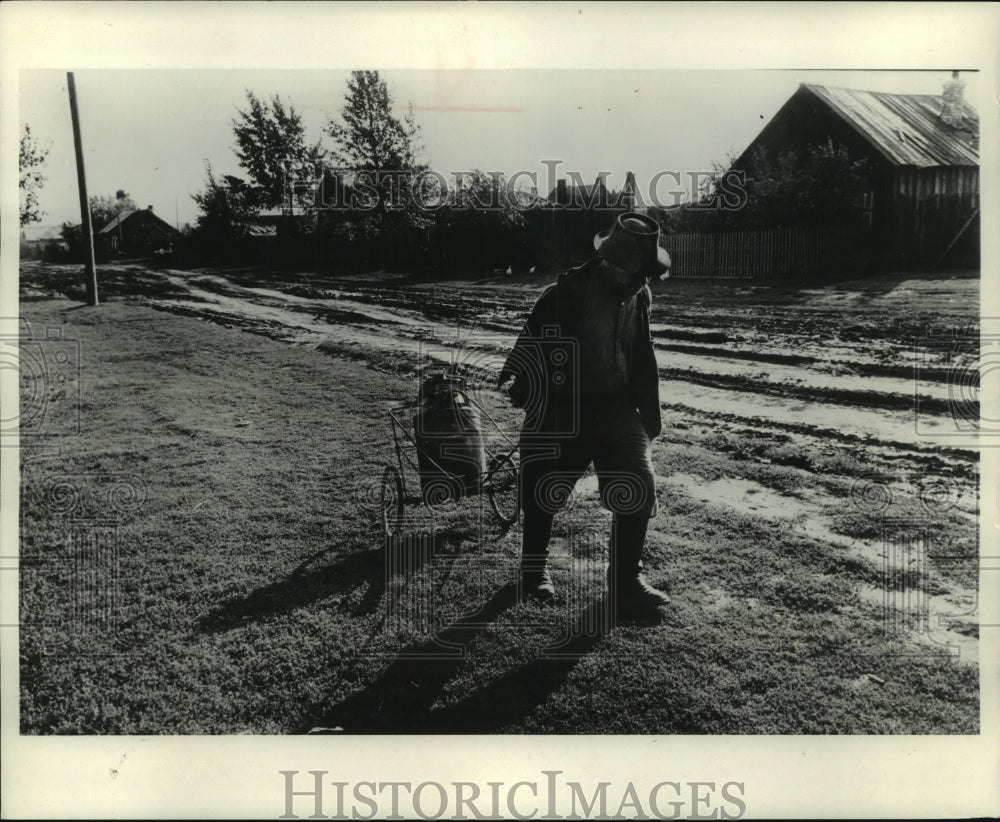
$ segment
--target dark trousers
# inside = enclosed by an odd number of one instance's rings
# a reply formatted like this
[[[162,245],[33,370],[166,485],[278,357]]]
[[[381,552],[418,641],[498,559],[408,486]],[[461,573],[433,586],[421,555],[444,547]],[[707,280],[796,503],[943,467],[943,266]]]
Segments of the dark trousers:
[[[636,409],[619,399],[581,402],[579,419],[571,426],[558,419],[529,431],[522,431],[520,442],[520,491],[523,522],[522,569],[531,571],[545,566],[554,516],[565,503],[578,480],[592,463],[597,474],[602,502],[614,515],[609,554],[612,573],[620,580],[638,574],[641,568],[641,556],[649,520],[656,510],[655,485],[648,438]],[[544,430],[561,431],[563,436],[547,438]]]

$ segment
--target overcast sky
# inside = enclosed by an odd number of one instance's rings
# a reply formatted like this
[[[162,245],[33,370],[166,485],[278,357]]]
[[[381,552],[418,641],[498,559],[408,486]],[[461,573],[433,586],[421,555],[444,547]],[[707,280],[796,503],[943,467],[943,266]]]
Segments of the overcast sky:
[[[401,113],[412,102],[422,131],[426,162],[446,175],[475,167],[488,171],[537,171],[540,193],[549,187],[543,160],[560,160],[559,175],[575,170],[590,182],[599,171],[610,171],[609,184],[619,187],[630,169],[642,187],[659,171],[701,171],[745,148],[802,82],[893,92],[939,94],[950,72],[747,71],[411,70],[381,72]],[[249,88],[262,98],[277,94],[302,113],[309,140],[325,137],[322,129],[343,103],[348,72],[301,70],[94,70],[75,72],[90,195],[112,195],[120,187],[172,223],[194,222],[198,209],[190,196],[203,187],[206,159],[217,173],[242,174],[233,151],[232,121]],[[50,150],[46,184],[41,194],[42,226],[80,220],[65,72],[23,70],[20,75],[20,118]],[[967,99],[980,110],[978,76],[964,72]]]

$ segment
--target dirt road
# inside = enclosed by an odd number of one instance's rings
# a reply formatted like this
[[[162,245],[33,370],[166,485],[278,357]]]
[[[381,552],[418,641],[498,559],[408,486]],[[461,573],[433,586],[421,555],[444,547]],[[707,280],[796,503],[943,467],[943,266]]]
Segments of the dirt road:
[[[665,408],[690,419],[735,420],[770,431],[788,431],[790,436],[852,441],[919,452],[938,447],[962,452],[961,459],[974,452],[975,441],[954,431],[951,376],[954,366],[943,362],[944,352],[920,345],[920,339],[895,339],[869,319],[866,328],[858,323],[876,309],[885,315],[908,308],[899,296],[863,299],[863,292],[832,293],[806,290],[804,303],[784,307],[780,313],[762,313],[762,306],[751,301],[744,307],[673,303],[668,292],[654,304],[652,328],[662,377],[661,394]],[[294,343],[342,347],[359,356],[382,355],[404,364],[420,354],[439,361],[457,360],[495,374],[541,285],[505,286],[494,281],[456,285],[408,285],[403,289],[390,283],[260,287],[219,275],[167,271],[168,282],[188,297],[154,300],[156,306],[195,314]],[[977,321],[978,280],[958,280],[946,298],[955,326]],[[914,394],[920,398],[920,417],[914,415]],[[929,316],[938,306],[922,303]],[[922,283],[925,294],[938,290]],[[917,289],[902,288],[903,296]]]

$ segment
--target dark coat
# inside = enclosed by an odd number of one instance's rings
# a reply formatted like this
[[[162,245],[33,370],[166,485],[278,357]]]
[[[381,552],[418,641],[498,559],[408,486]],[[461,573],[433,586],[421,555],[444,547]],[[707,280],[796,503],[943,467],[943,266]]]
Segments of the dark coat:
[[[531,379],[542,379],[544,386],[543,397],[565,395],[565,387],[551,362],[554,358],[543,355],[546,344],[558,345],[558,339],[572,337],[576,319],[585,309],[583,294],[589,277],[598,276],[599,261],[595,259],[560,276],[557,282],[546,289],[535,303],[526,323],[501,371],[498,385],[502,386],[509,378],[514,377],[509,393],[513,406],[524,408],[529,400]],[[653,440],[660,432],[662,427],[659,396],[659,377],[649,325],[649,310],[652,295],[648,286],[643,286],[637,296],[640,310],[635,312],[636,329],[629,384],[631,404],[638,409],[646,434]],[[544,417],[545,408],[537,411]]]

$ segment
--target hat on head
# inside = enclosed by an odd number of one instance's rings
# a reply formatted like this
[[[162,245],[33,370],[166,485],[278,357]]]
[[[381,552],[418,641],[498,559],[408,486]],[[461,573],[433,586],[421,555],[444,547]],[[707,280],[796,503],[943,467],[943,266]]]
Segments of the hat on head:
[[[664,279],[668,274],[671,263],[669,255],[659,244],[660,230],[659,226],[651,217],[635,212],[629,212],[619,216],[609,231],[599,232],[594,238],[594,245],[599,257],[626,271],[639,273]]]

